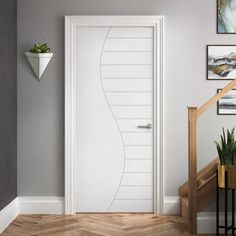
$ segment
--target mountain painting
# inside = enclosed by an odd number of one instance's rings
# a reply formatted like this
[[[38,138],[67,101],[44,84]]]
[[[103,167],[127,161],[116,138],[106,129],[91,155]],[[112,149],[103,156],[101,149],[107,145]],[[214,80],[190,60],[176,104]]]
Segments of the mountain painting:
[[[231,80],[236,78],[236,45],[208,45],[207,48],[207,79],[210,80]]]

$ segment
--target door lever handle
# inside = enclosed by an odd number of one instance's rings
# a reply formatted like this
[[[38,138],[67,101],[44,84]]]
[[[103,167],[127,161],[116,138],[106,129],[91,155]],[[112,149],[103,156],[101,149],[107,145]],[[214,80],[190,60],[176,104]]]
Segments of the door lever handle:
[[[150,124],[144,125],[139,125],[138,128],[151,129],[152,128],[152,124],[148,123]]]

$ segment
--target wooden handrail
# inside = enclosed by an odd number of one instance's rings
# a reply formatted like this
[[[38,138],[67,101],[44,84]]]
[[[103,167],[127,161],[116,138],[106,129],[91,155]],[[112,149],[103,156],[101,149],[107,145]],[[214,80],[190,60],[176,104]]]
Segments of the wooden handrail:
[[[202,115],[205,112],[214,104],[218,101],[226,94],[231,90],[236,87],[236,79],[235,79],[232,81],[226,86],[218,93],[215,95],[203,105],[199,108],[197,113],[198,117]]]

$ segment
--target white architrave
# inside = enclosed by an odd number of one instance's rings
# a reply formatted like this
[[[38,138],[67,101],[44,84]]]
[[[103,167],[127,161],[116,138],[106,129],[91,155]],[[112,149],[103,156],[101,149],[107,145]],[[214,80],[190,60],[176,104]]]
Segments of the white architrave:
[[[154,122],[153,126],[154,130],[154,213],[163,214],[164,198],[164,96],[164,32],[164,16],[65,16],[65,214],[75,214],[75,205],[74,200],[75,190],[74,186],[75,182],[74,170],[75,152],[75,102],[76,92],[75,88],[74,67],[73,59],[74,38],[76,27],[92,27],[111,26],[148,27],[146,26],[153,27],[155,33],[154,34]]]

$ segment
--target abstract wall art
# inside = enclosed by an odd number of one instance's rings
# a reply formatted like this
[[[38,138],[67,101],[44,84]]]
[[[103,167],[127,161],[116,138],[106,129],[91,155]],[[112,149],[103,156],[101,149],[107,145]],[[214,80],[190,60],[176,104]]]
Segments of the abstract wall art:
[[[210,80],[231,80],[236,78],[236,45],[208,45],[207,48],[207,79]]]
[[[218,101],[217,106],[217,114],[220,115],[236,115],[236,89],[233,89]],[[218,89],[217,92],[221,91],[221,89]]]
[[[217,33],[222,34],[232,34],[236,33],[236,0],[217,0]]]

